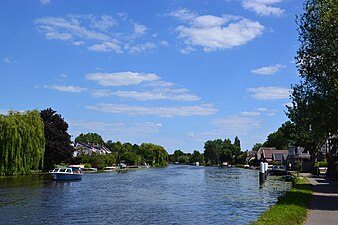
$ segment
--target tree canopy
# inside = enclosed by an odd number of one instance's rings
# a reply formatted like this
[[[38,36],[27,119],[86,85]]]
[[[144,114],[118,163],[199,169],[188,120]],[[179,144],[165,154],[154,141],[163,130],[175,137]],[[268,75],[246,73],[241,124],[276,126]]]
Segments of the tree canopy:
[[[301,78],[301,82],[293,86],[291,98],[292,102],[292,106],[288,108],[288,116],[295,126],[300,135],[305,146],[312,154],[319,148],[330,135],[338,133],[338,63],[337,59],[338,49],[338,2],[335,0],[307,0],[304,6],[304,13],[300,16],[298,21],[299,27],[298,31],[299,35],[300,46],[297,52],[297,67]]]
[[[50,108],[40,111],[41,117],[44,123],[44,132],[46,141],[45,154],[44,160],[46,169],[50,169],[54,167],[54,164],[59,164],[62,162],[70,162],[74,150],[71,144],[70,136],[67,131],[68,129],[68,125],[60,115]]]
[[[10,112],[8,116],[0,115],[0,175],[22,175],[30,173],[31,169],[35,170],[40,169],[43,165],[45,148],[44,125],[37,110],[34,110],[23,113],[15,112],[14,111]]]
[[[84,143],[88,144],[89,143],[94,144],[98,144],[103,145],[104,143],[104,141],[100,135],[96,133],[89,133],[85,134],[81,133],[79,136],[74,139],[74,142],[77,143]]]
[[[222,162],[237,163],[237,158],[241,153],[240,141],[238,137],[236,137],[233,144],[232,144],[230,139],[224,139],[226,140],[219,139],[213,140],[209,140],[205,142],[204,149],[205,149],[204,154],[204,158],[206,162],[206,164],[214,165],[218,165]]]

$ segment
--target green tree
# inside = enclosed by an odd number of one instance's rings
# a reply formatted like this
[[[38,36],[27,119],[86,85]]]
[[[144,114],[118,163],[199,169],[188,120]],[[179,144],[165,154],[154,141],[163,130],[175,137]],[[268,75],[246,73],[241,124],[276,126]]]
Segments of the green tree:
[[[0,176],[9,175],[22,175],[30,173],[31,169],[35,170],[43,167],[43,163],[45,148],[44,125],[42,120],[38,111],[36,110],[22,113],[11,111],[8,116],[0,115]]]
[[[127,151],[121,155],[121,160],[122,160],[128,165],[137,165],[139,161],[140,157],[134,152],[130,151]]]
[[[54,166],[54,164],[58,164],[62,162],[70,162],[74,149],[71,145],[70,135],[67,133],[68,125],[60,115],[50,108],[40,111],[41,117],[44,123],[44,133],[46,141],[45,151],[44,158],[45,165],[45,169],[52,169]]]
[[[205,149],[204,154],[205,160],[207,164],[212,165],[219,165],[220,161],[220,157],[223,147],[223,141],[220,139],[219,139],[211,141],[212,140],[205,142],[204,149]]]
[[[252,151],[257,151],[264,145],[261,143],[257,143],[252,147]]]
[[[99,134],[95,133],[89,133],[85,134],[81,133],[78,137],[75,138],[74,142],[77,143],[82,143],[89,144],[87,143],[94,144],[98,144],[103,145],[105,144],[102,138]]]
[[[146,162],[155,167],[162,167],[167,166],[168,158],[168,154],[166,150],[161,146],[150,143],[143,143],[140,147],[142,154],[143,155]]]
[[[338,47],[338,4],[337,0],[307,0],[304,6],[304,12],[300,17],[298,22],[299,26],[299,36],[300,46],[297,52],[297,65],[301,80],[300,84],[294,85],[291,97],[292,103],[292,107],[288,107],[288,116],[295,126],[297,130],[301,134],[298,138],[303,138],[302,142],[305,143],[307,149],[313,156],[319,148],[331,134],[338,134],[338,119],[337,115],[338,107],[338,65],[337,61]]]
[[[178,160],[182,157],[185,157],[185,153],[180,150],[175,150],[173,154],[172,156],[171,154],[171,162],[178,162],[181,160]],[[184,160],[181,162],[185,162],[185,158]]]
[[[202,164],[204,160],[204,158],[203,153],[202,155],[199,151],[195,150],[194,151],[191,156],[189,162],[190,160],[190,163],[200,162],[198,163]]]

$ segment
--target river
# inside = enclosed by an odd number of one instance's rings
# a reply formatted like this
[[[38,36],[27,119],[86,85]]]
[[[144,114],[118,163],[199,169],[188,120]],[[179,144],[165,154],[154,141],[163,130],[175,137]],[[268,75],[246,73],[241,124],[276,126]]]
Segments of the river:
[[[276,202],[278,197],[291,187],[291,184],[283,181],[278,177],[271,177],[260,187],[258,180],[258,171],[234,168],[200,167],[190,166],[172,165],[166,168],[156,168],[119,172],[84,174],[81,181],[56,182],[51,180],[49,176],[30,176],[15,178],[0,178],[0,224],[51,224],[55,225],[62,224],[158,224],[248,224],[256,219],[272,205]]]

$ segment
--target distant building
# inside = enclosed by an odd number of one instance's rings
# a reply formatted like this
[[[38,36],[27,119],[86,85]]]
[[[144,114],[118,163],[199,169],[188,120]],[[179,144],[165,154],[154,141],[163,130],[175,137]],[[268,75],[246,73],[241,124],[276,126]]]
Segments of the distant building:
[[[297,169],[296,167],[298,163],[301,167],[300,170],[304,172],[307,172],[311,170],[312,164],[311,160],[311,156],[308,151],[306,151],[303,147],[299,147],[298,146],[294,147],[290,147],[288,150],[287,163],[288,169],[292,170],[296,170]]]
[[[256,157],[258,161],[264,161],[269,162],[276,161],[282,163],[280,164],[284,164],[287,161],[285,161],[288,154],[288,150],[279,150],[273,147],[261,147],[257,152]]]
[[[75,150],[73,154],[74,158],[75,157],[82,155],[91,155],[94,153],[102,155],[103,154],[108,154],[112,153],[108,148],[103,145],[95,144],[75,143],[77,144],[74,146]]]
[[[246,164],[250,164],[248,163],[256,158],[257,151],[246,151]]]

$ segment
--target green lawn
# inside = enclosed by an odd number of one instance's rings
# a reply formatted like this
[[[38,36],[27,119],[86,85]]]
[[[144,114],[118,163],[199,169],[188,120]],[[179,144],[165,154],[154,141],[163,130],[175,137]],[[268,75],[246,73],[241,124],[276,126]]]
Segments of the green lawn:
[[[307,207],[312,197],[312,190],[311,185],[305,177],[299,177],[296,182],[293,188],[289,191],[283,196],[279,198],[277,203],[273,206],[266,212],[255,222],[251,225],[269,225],[267,224],[276,225],[301,225],[305,220],[307,216]]]

